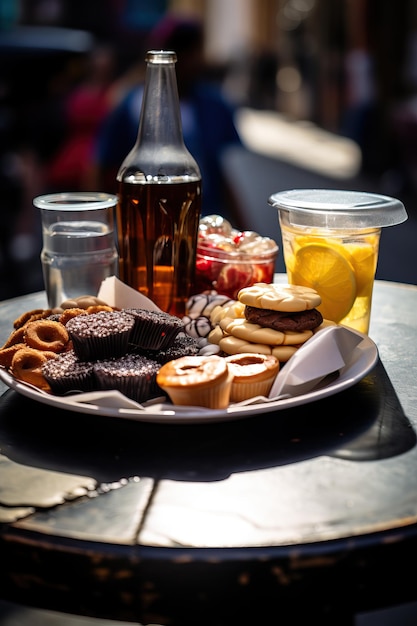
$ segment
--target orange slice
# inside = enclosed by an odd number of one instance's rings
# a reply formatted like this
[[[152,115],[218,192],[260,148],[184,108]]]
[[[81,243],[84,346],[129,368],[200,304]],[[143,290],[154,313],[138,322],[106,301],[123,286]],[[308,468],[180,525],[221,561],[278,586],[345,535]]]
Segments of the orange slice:
[[[321,295],[322,303],[318,308],[325,319],[331,320],[338,323],[348,314],[354,303],[357,292],[355,274],[351,265],[345,257],[333,248],[323,243],[312,243],[304,246],[297,251],[294,265],[291,275],[291,283],[307,286],[314,288]]]

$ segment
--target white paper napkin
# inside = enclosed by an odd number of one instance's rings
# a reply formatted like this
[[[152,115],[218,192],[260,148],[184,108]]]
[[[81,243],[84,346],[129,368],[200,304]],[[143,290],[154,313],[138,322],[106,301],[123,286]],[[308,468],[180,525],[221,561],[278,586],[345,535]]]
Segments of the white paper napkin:
[[[269,394],[269,400],[285,395],[291,397],[307,393],[329,374],[339,371],[346,365],[353,351],[363,339],[361,335],[343,326],[329,326],[319,331],[296,351],[278,374]]]
[[[112,276],[105,279],[102,283],[98,293],[98,297],[110,306],[116,306],[120,308],[141,308],[152,311],[161,311],[154,302],[136,290],[130,287],[121,281],[116,276]]]

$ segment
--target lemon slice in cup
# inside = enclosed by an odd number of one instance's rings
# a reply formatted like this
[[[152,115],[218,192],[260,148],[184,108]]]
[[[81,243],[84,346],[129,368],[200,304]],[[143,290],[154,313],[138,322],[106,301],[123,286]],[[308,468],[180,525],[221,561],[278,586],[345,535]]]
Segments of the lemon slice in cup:
[[[323,243],[312,243],[303,246],[297,251],[291,277],[293,284],[312,287],[321,295],[322,302],[318,309],[322,314],[324,318],[338,323],[348,314],[354,303],[357,291],[355,274],[351,265],[345,257],[333,248]]]
[[[345,247],[346,251],[350,256],[350,261],[355,273],[357,289],[357,296],[364,296],[368,294],[372,291],[376,268],[377,258],[376,251],[378,245],[371,241],[370,242],[357,244],[358,243],[346,244]]]

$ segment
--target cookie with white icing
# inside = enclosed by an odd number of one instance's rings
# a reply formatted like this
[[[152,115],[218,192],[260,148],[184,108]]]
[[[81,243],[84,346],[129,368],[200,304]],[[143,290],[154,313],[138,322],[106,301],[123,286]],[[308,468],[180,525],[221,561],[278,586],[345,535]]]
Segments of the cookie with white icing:
[[[212,328],[210,321],[207,317],[203,316],[199,316],[195,318],[185,315],[182,319],[184,325],[184,329],[187,334],[192,337],[195,338],[207,337],[210,332]]]
[[[225,306],[232,301],[229,297],[218,293],[215,290],[210,292],[195,294],[189,298],[186,305],[186,315],[191,318],[194,319],[198,317],[205,317],[209,318],[211,313],[216,306]]]

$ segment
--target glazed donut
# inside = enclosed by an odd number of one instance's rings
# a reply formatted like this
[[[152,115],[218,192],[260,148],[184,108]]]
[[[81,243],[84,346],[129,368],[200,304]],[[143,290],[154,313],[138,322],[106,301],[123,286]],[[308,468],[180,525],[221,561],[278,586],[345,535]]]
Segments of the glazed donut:
[[[59,322],[50,320],[36,320],[38,321],[29,322],[25,327],[25,342],[28,346],[37,350],[43,350],[57,353],[63,351],[69,342],[69,334],[64,325]]]
[[[0,365],[8,369],[10,368],[13,357],[16,352],[20,349],[26,347],[26,343],[16,343],[11,345],[0,350]]]
[[[44,391],[50,392],[50,387],[42,373],[42,365],[47,361],[56,357],[56,352],[38,350],[28,347],[23,347],[15,352],[11,362],[10,373],[17,379],[30,384]]]

